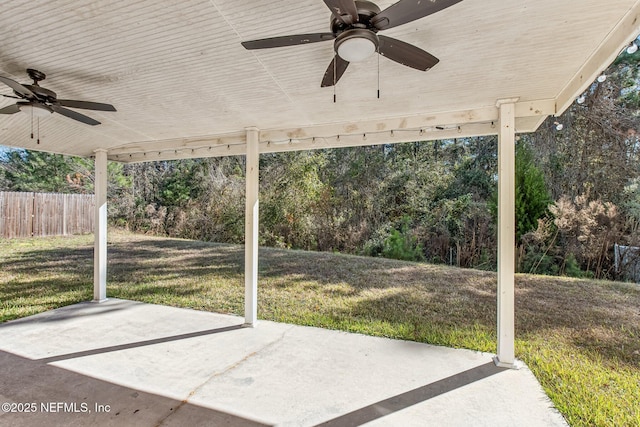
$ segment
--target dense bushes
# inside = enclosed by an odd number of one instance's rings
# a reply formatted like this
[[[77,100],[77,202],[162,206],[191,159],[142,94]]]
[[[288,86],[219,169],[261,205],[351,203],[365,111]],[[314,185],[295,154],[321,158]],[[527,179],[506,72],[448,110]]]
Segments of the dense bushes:
[[[260,245],[362,254],[407,260],[452,264],[457,266],[494,269],[496,265],[496,139],[492,137],[262,155],[260,178]],[[517,270],[525,272],[614,278],[612,244],[638,242],[640,194],[634,177],[627,182],[621,207],[585,192],[575,196],[563,195],[551,203],[544,175],[537,165],[530,141],[521,139],[517,147],[516,184]],[[125,165],[110,164],[109,216],[115,224],[140,232],[199,240],[235,243],[244,242],[244,157],[221,158]],[[91,182],[90,173],[75,172],[67,182],[81,188],[82,181]]]
[[[492,269],[496,266],[495,195],[496,153],[485,146],[495,147],[495,138],[485,138],[396,145],[267,155],[261,159],[260,243],[268,246],[354,253],[407,260],[445,263],[466,267]],[[516,190],[518,271],[582,276],[613,277],[612,244],[624,240],[625,218],[614,205],[583,194],[573,198],[562,196],[554,203],[550,203],[543,175],[532,160],[532,152],[522,140],[517,147]],[[121,213],[129,227],[137,231],[201,240],[242,243],[244,234],[244,158],[190,160],[190,166],[170,162],[126,166],[125,172],[133,182],[132,194],[136,195],[133,210]],[[485,159],[470,150],[483,143]],[[473,163],[487,166],[469,173]],[[177,186],[178,177],[185,182]]]

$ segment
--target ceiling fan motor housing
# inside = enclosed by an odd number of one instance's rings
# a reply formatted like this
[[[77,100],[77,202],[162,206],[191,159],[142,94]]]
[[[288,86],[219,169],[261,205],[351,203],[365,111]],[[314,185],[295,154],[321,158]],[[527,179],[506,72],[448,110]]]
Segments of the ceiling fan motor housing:
[[[330,23],[331,32],[337,36],[344,31],[353,28],[362,28],[377,32],[377,30],[370,21],[376,14],[380,13],[380,8],[374,3],[367,1],[355,1],[359,20],[355,23],[347,24],[337,17],[332,15]]]
[[[22,85],[27,88],[36,95],[38,100],[45,102],[51,102],[57,100],[57,94],[53,91],[42,87],[36,84],[30,85],[24,84],[26,85]]]

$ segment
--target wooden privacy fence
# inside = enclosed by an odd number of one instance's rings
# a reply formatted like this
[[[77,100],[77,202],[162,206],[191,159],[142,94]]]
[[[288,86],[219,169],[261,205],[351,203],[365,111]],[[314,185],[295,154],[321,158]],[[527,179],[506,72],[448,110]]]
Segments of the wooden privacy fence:
[[[0,237],[6,238],[90,233],[93,232],[94,222],[95,195],[20,192],[0,192]]]

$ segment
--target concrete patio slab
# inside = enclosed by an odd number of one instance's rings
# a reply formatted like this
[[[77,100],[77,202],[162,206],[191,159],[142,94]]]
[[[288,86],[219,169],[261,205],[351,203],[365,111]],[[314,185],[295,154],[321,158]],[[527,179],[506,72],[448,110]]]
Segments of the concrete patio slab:
[[[23,426],[47,425],[152,426],[246,426],[265,425],[294,426],[349,426],[366,424],[372,426],[567,426],[563,418],[553,407],[529,369],[512,370],[495,367],[491,354],[264,321],[255,328],[244,328],[240,317],[112,299],[101,304],[81,303],[0,325],[0,425]]]

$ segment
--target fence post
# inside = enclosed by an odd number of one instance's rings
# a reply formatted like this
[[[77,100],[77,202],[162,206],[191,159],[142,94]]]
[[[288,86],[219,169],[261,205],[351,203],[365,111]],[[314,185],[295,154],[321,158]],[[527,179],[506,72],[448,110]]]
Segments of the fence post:
[[[29,234],[31,238],[35,236],[36,212],[36,196],[35,192],[33,192],[28,194],[32,195],[31,196],[31,217],[30,226],[30,230]]]
[[[63,221],[62,225],[63,231],[63,235],[67,236],[67,197],[65,194],[63,197],[63,217],[62,221]]]

